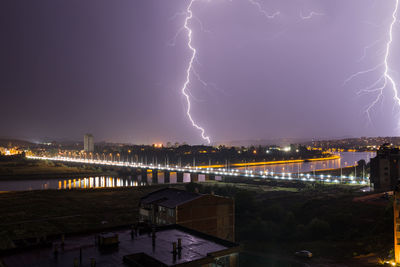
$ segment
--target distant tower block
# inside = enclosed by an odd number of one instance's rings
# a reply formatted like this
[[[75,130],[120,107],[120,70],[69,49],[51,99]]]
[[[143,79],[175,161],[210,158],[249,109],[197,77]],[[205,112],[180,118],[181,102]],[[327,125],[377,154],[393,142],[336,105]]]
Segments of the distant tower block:
[[[85,134],[84,137],[84,151],[89,152],[94,152],[94,139],[92,134]]]

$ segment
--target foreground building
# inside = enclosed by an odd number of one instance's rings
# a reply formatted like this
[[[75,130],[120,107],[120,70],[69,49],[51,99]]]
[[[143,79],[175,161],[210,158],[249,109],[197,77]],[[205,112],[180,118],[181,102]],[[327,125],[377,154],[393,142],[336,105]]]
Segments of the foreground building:
[[[194,193],[172,188],[165,188],[149,194],[141,199],[140,204],[140,220],[146,222],[157,225],[179,224],[179,225],[227,240],[234,241],[234,203],[233,199],[214,195]]]
[[[370,179],[373,184],[375,190],[382,190],[380,191],[389,190],[394,190],[397,185],[399,181],[400,175],[400,150],[388,144],[383,144],[377,152],[377,156],[370,161],[371,175]]]
[[[23,267],[28,266],[32,267],[53,266],[65,267],[78,266],[146,266],[156,267],[175,266],[194,266],[199,267],[228,266],[233,267],[237,266],[237,259],[240,248],[238,244],[224,240],[177,225],[161,226],[151,232],[139,234],[131,229],[116,229],[112,232],[93,235],[74,236],[55,240],[50,247],[33,248],[29,250],[21,251],[0,258],[0,266],[2,261],[4,266]]]

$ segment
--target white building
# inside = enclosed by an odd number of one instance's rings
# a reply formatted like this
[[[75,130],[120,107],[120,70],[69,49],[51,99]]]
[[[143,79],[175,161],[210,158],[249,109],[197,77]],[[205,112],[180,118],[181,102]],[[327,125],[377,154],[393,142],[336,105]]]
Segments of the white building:
[[[85,134],[84,137],[84,151],[89,152],[93,152],[94,150],[94,139],[92,134]]]

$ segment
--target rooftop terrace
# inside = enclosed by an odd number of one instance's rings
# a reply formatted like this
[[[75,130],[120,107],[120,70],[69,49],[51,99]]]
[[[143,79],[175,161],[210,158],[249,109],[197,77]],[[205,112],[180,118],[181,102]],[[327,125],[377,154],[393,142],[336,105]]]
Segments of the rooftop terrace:
[[[97,266],[126,266],[123,262],[123,256],[134,255],[141,261],[154,260],[164,264],[162,266],[174,266],[196,261],[207,262],[212,262],[214,257],[226,255],[233,253],[238,252],[239,248],[237,244],[207,235],[176,225],[159,227],[155,234],[155,244],[153,247],[153,239],[151,234],[144,234],[136,236],[132,239],[130,229],[117,230],[112,232],[119,235],[119,246],[115,249],[101,252],[95,242],[95,234],[69,237],[65,238],[64,250],[59,249],[57,257],[54,254],[54,244],[61,248],[61,240],[57,240],[53,243],[53,247],[32,249],[6,256],[1,259],[6,266],[30,266],[34,267],[39,266],[74,266],[74,260],[80,260],[80,249],[82,249],[82,266],[90,266],[90,262],[93,257],[96,261]],[[179,256],[174,257],[173,248],[173,242],[178,242],[178,238],[181,238],[182,248]]]

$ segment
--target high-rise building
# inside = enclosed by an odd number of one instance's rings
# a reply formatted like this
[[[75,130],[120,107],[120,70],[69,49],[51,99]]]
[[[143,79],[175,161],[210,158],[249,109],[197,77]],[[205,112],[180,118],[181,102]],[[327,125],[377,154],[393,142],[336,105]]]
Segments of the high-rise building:
[[[374,189],[381,191],[393,190],[394,192],[393,200],[394,234],[394,262],[392,262],[392,266],[399,266],[395,264],[400,264],[400,149],[387,143],[381,146],[377,152],[377,156],[371,160],[370,164],[371,172],[371,181],[374,185]]]
[[[373,183],[375,190],[394,190],[400,181],[400,149],[393,147],[389,144],[383,144],[377,152],[376,157],[372,159],[370,164],[371,168],[371,183]]]
[[[394,191],[393,205],[394,223],[394,249],[395,263],[400,264],[400,194],[399,187],[397,187]]]
[[[84,151],[89,152],[93,152],[94,150],[94,139],[92,134],[85,134],[84,137]]]

